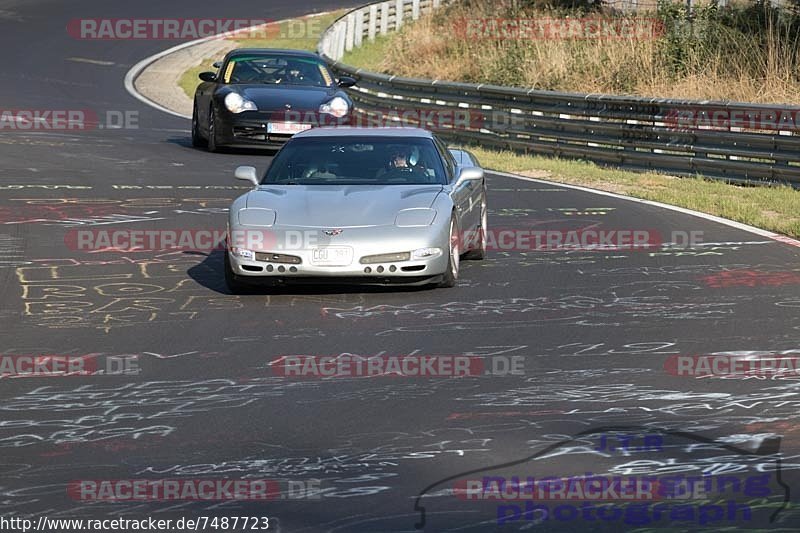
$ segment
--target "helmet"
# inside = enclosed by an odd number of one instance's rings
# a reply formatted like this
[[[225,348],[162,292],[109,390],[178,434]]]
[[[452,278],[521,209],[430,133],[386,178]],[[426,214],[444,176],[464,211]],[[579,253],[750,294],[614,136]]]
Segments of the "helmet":
[[[409,166],[415,166],[419,161],[420,152],[418,148],[405,145],[390,145],[388,150],[390,157],[390,162],[394,165],[394,161],[400,157],[404,158]]]

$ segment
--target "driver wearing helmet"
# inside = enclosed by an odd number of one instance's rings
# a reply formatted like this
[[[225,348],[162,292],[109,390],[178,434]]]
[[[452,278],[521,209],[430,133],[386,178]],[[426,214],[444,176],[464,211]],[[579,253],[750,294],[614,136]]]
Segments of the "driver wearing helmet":
[[[320,85],[321,78],[317,67],[301,62],[292,62],[287,70],[287,81],[292,84],[303,85]]]
[[[381,177],[387,174],[397,172],[412,172],[414,168],[412,159],[413,155],[410,148],[402,146],[391,146],[389,150],[388,149],[389,158],[384,167],[383,167],[377,172],[377,177]]]
[[[390,158],[388,163],[389,169],[411,169],[410,160],[410,155],[409,150],[402,147],[396,147],[390,151]]]

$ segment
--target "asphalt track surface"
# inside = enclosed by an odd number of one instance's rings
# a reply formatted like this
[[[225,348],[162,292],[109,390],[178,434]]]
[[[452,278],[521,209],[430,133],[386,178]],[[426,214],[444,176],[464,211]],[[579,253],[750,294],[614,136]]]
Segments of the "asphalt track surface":
[[[2,352],[6,354],[69,354],[104,361],[112,355],[136,354],[141,371],[136,375],[0,379],[0,517],[154,518],[268,516],[271,531],[412,531],[425,507],[425,530],[632,530],[635,524],[573,517],[537,523],[535,514],[497,525],[498,501],[464,501],[452,495],[453,478],[597,474],[717,474],[770,475],[769,497],[741,496],[753,509],[753,521],[726,517],[706,526],[714,530],[765,525],[773,529],[798,530],[800,518],[789,506],[768,523],[786,499],[796,500],[800,417],[797,383],[791,379],[700,379],[670,375],[664,368],[671,355],[789,352],[800,349],[800,250],[747,232],[655,207],[495,174],[489,177],[490,226],[497,228],[598,228],[701,232],[704,244],[681,250],[492,252],[485,262],[463,262],[459,286],[451,290],[294,289],[275,294],[229,295],[223,285],[221,252],[86,253],[68,248],[64,235],[78,227],[134,227],[138,229],[223,228],[227,204],[245,190],[230,177],[237,164],[267,165],[270,157],[253,153],[210,154],[190,148],[188,122],[148,108],[125,92],[121,79],[133,63],[175,43],[159,41],[82,42],[67,36],[65,22],[74,17],[286,17],[343,5],[338,2],[118,2],[0,2],[0,42],[5,58],[0,95],[4,108],[138,111],[139,128],[74,132],[0,131],[0,284]],[[522,355],[525,374],[461,378],[283,378],[268,363],[286,354],[345,355],[389,354],[466,355],[492,360]],[[69,482],[88,479],[266,479],[278,482],[283,496],[270,501],[82,501],[67,493]],[[648,434],[664,440],[648,449],[593,452],[602,434],[633,435],[637,447]],[[301,499],[285,490],[288,481],[318,483],[320,492]],[[752,453],[771,436],[780,436],[780,457]],[[700,530],[696,517],[672,528]],[[712,439],[730,444],[729,450],[702,445]]]

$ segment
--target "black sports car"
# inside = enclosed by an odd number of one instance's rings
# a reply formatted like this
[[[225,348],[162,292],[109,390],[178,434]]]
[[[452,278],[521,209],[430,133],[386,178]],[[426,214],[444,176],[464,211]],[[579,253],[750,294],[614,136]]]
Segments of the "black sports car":
[[[356,80],[346,77],[336,79],[318,55],[304,51],[273,49],[237,49],[228,53],[222,61],[214,64],[218,72],[203,72],[199,76],[202,81],[195,92],[192,122],[192,142],[195,147],[204,146],[213,152],[224,146],[278,148],[296,133],[321,125],[349,125],[353,109],[352,102],[343,89],[354,85]]]

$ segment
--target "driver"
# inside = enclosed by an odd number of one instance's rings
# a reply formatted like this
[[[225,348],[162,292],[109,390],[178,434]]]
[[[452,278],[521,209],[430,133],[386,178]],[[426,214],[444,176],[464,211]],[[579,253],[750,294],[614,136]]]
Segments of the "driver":
[[[314,66],[299,62],[291,63],[287,70],[288,72],[288,79],[289,83],[302,85],[309,84],[318,84],[318,73]]]
[[[398,172],[411,172],[415,173],[424,172],[423,166],[419,164],[419,153],[413,148],[406,146],[400,146],[396,145],[388,148],[389,158],[385,165],[378,170],[377,179],[389,174],[395,174]]]
[[[390,157],[388,165],[389,170],[396,169],[411,169],[410,160],[410,155],[408,150],[399,147],[397,147],[390,151]]]
[[[377,177],[381,177],[394,171],[402,171],[409,172],[413,170],[410,159],[411,159],[411,154],[408,148],[400,146],[392,146],[388,152],[389,158],[383,167],[377,172]]]
[[[414,168],[411,163],[411,151],[406,147],[394,145],[390,147],[388,151],[389,157],[385,164],[378,171],[375,178],[380,178],[396,172],[412,172]]]

